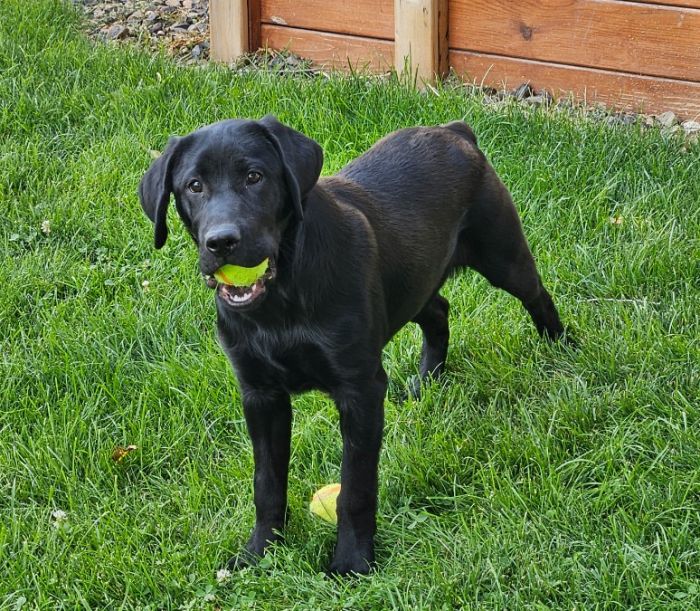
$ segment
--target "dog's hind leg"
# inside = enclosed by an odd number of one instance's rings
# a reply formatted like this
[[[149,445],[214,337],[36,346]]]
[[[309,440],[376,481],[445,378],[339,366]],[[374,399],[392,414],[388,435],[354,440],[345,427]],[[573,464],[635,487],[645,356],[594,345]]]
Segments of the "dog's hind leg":
[[[550,295],[543,285],[537,272],[534,260],[521,232],[518,238],[509,244],[498,241],[484,243],[482,235],[477,241],[481,247],[479,257],[473,258],[469,265],[487,279],[493,286],[503,289],[520,300],[532,319],[540,336],[552,340],[557,340],[563,335],[564,329],[557,310]]]
[[[508,292],[520,300],[530,315],[540,336],[550,339],[559,339],[565,331],[551,297],[543,285],[536,269],[535,262],[523,233],[521,224],[510,197],[498,179],[493,176],[498,183],[491,182],[489,189],[483,189],[466,220],[466,225],[460,235],[455,261],[456,266],[467,265],[483,275],[491,284]]]
[[[419,379],[414,379],[409,390],[414,398],[418,398],[420,394],[420,384],[430,378],[438,378],[443,372],[446,359],[449,340],[449,327],[448,320],[449,302],[437,293],[412,320],[420,326],[423,334],[423,340],[419,372]]]

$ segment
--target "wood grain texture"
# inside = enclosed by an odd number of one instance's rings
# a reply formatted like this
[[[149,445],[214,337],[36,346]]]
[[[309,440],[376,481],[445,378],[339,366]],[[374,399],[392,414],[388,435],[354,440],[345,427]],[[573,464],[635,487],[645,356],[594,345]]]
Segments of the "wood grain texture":
[[[250,51],[257,51],[261,46],[261,34],[260,30],[261,24],[261,0],[247,0],[248,12],[248,45]]]
[[[263,24],[261,30],[263,45],[276,49],[287,49],[320,65],[343,70],[358,70],[387,71],[393,66],[394,54],[394,42],[378,39],[353,36]]]
[[[438,0],[395,0],[395,11],[394,64],[400,74],[408,71],[418,84],[425,83],[433,83],[439,72],[438,18],[439,14]]]
[[[695,81],[700,81],[700,10],[609,0],[493,0],[489,3],[478,0],[450,0],[450,48],[629,72]]]
[[[263,23],[330,32],[394,40],[394,0],[261,0],[261,18]]]
[[[210,0],[209,8],[210,12],[210,34],[211,56],[213,60],[223,62],[230,62],[236,59],[240,55],[249,51],[248,0]]]
[[[697,119],[700,115],[700,83],[641,76],[586,68],[566,66],[537,61],[507,58],[478,53],[450,50],[450,63],[457,73],[469,80],[489,86],[512,89],[527,81],[536,90],[547,89],[557,97],[572,92],[578,99],[590,102],[601,102],[620,109],[658,113],[669,110],[686,119]]]

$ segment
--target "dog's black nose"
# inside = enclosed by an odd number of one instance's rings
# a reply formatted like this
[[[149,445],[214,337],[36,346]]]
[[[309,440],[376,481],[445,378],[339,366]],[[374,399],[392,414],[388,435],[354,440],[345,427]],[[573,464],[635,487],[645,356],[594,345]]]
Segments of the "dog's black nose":
[[[218,256],[223,256],[229,254],[234,251],[240,241],[240,231],[234,226],[229,225],[224,227],[219,227],[208,232],[205,237],[205,246],[210,252]]]

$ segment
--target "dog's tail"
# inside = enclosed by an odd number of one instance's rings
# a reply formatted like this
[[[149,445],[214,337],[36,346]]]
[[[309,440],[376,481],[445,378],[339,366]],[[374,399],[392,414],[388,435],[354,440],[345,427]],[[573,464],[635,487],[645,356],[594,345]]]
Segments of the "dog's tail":
[[[443,127],[452,131],[464,137],[470,141],[475,145],[477,145],[477,139],[473,131],[468,124],[463,121],[454,121],[447,124],[443,125]]]

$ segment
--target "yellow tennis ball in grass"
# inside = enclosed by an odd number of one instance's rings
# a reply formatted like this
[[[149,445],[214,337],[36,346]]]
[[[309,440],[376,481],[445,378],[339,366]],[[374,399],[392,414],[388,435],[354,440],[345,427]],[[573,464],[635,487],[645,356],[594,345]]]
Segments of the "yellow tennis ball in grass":
[[[342,486],[338,483],[333,483],[325,486],[315,492],[309,505],[311,513],[332,524],[337,524],[337,499]]]
[[[268,271],[269,259],[265,258],[259,265],[252,267],[245,267],[226,264],[213,273],[216,280],[223,284],[241,287],[249,286],[253,284]]]

